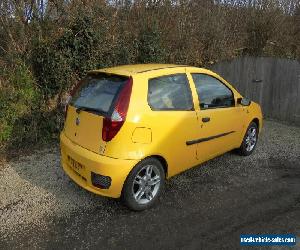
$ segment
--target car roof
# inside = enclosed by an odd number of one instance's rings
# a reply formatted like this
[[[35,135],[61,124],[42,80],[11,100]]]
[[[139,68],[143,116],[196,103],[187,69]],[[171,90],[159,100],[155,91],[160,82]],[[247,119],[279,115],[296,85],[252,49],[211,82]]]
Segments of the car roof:
[[[192,66],[185,65],[167,64],[134,64],[130,65],[124,65],[107,68],[92,70],[88,72],[91,73],[105,73],[126,76],[132,76],[138,74],[142,74],[146,72],[149,72],[157,70],[161,70],[170,68],[174,69],[179,68],[185,68],[186,71],[192,73],[208,74],[222,81],[223,82],[232,89],[239,94],[235,88],[223,78],[221,76],[214,72],[208,69]]]
[[[127,76],[131,76],[137,74],[154,71],[157,70],[161,70],[171,68],[175,69],[176,68],[184,68],[189,71],[193,71],[196,72],[209,74],[216,75],[215,73],[209,70],[204,68],[200,68],[193,66],[184,65],[168,64],[134,64],[130,65],[124,65],[107,68],[93,70],[88,72],[91,73],[106,73],[120,75]]]
[[[125,75],[127,76],[135,74],[142,73],[155,70],[170,68],[185,67],[189,67],[185,65],[167,64],[134,64],[132,65],[123,65],[109,68],[105,68],[96,70],[89,71],[94,73],[98,72],[102,72],[116,74]]]

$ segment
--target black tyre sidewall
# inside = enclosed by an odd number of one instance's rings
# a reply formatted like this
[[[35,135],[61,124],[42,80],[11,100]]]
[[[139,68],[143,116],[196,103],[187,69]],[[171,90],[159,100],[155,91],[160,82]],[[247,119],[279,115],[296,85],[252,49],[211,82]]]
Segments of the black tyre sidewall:
[[[160,161],[154,158],[147,158],[137,164],[131,171],[128,176],[124,184],[121,197],[122,200],[127,207],[135,211],[141,211],[147,209],[151,207],[156,203],[164,188],[165,180],[165,172],[163,167]],[[160,173],[161,176],[160,185],[158,192],[155,196],[149,203],[145,204],[139,204],[137,203],[132,195],[132,187],[134,179],[137,174],[145,165],[155,165],[158,169]]]
[[[240,154],[244,156],[248,156],[252,154],[255,149],[257,145],[258,137],[258,132],[259,134],[258,128],[256,124],[257,123],[251,122],[247,129],[245,134],[243,140],[242,144],[240,148]],[[246,142],[247,134],[249,130],[250,129],[252,128],[253,126],[256,130],[256,142],[254,147],[251,151],[247,151],[246,148]]]

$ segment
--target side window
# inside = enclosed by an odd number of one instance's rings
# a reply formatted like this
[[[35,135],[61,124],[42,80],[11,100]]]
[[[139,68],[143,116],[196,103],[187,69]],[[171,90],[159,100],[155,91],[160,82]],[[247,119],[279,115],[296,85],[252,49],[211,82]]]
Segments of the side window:
[[[221,108],[231,107],[235,105],[234,98],[232,91],[220,81],[217,79],[211,76],[204,74],[192,74],[193,79],[196,86],[197,91],[200,103],[200,109]]]
[[[150,79],[148,83],[148,102],[152,110],[193,110],[193,104],[191,92],[188,80],[186,74],[178,74],[172,75],[159,77]]]

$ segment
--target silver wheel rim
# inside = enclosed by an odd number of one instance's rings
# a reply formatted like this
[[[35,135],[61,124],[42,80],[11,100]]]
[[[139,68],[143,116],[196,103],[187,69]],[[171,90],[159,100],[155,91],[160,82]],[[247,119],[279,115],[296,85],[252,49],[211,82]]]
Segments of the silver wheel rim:
[[[249,152],[253,150],[256,144],[257,140],[257,134],[256,129],[255,127],[251,127],[247,132],[246,140],[245,144],[246,142],[246,150]]]
[[[146,204],[150,202],[157,194],[159,190],[160,186],[160,179],[161,181],[160,173],[159,169],[154,165],[146,165],[137,173],[134,179],[132,187],[132,194],[135,200],[138,204]]]

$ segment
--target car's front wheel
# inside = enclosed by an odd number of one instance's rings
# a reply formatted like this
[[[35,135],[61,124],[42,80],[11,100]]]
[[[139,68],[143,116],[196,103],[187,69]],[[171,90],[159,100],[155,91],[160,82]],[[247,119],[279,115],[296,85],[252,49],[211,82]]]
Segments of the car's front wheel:
[[[164,187],[165,181],[165,174],[164,169],[160,161],[155,158],[147,158],[136,165],[130,173],[125,181],[122,193],[122,199],[127,206],[131,209],[137,211],[146,209],[152,206],[156,202]]]
[[[255,122],[251,122],[247,129],[245,136],[244,135],[243,141],[239,149],[240,154],[244,156],[247,156],[251,154],[254,150],[257,144],[258,138],[258,128]]]

